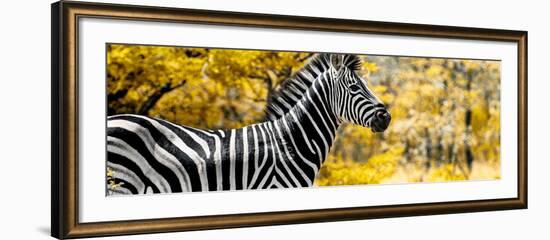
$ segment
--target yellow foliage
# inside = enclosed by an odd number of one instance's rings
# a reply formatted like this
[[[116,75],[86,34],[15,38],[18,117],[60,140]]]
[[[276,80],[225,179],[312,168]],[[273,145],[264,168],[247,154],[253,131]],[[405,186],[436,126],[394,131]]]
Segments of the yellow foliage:
[[[374,156],[370,158],[365,162],[357,162],[349,159],[345,159],[340,156],[335,157],[331,156],[325,161],[317,178],[316,184],[320,186],[350,185],[365,184],[377,184],[386,178],[390,177],[395,171],[397,164],[397,162],[400,158],[404,148],[397,147],[380,154]]]
[[[458,169],[456,165],[452,164],[445,164],[437,168],[431,170],[428,174],[426,181],[429,182],[438,182],[451,181],[466,180],[467,178],[465,174]]]
[[[375,73],[379,70],[377,65],[375,63],[371,62],[364,62],[363,65],[363,69],[367,71],[368,74],[371,74]]]
[[[123,185],[123,182],[117,183],[116,184],[114,179],[115,179],[114,175],[115,175],[114,171],[110,168],[107,168],[107,174],[106,172],[107,179],[107,183],[108,187],[110,190],[114,190],[122,185]]]
[[[110,98],[108,103],[109,114],[126,113],[141,113],[149,99],[165,87],[169,88],[179,86],[166,93],[144,114],[165,119],[178,124],[210,129],[223,128],[236,128],[263,120],[267,95],[283,80],[301,67],[310,54],[306,53],[194,48],[124,45],[112,44],[108,46],[107,59],[107,88]]]

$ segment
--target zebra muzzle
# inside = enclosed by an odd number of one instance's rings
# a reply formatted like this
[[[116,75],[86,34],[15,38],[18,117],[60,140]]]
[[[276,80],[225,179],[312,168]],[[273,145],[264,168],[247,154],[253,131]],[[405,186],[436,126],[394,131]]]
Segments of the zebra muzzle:
[[[371,130],[374,132],[382,132],[386,130],[389,125],[391,121],[391,116],[389,112],[387,110],[383,109],[384,110],[378,110],[374,115],[374,117],[371,123]]]

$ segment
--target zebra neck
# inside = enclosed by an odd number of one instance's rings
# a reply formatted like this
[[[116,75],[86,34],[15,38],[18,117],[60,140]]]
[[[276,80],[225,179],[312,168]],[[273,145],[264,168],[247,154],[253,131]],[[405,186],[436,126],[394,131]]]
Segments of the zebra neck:
[[[318,79],[309,90],[305,93],[303,98],[284,116],[273,123],[278,127],[286,130],[282,137],[285,143],[294,149],[295,159],[300,159],[315,163],[318,171],[327,156],[333,143],[337,129],[340,123],[333,110],[332,103],[332,87],[329,81],[324,81]]]
[[[330,67],[328,54],[320,54],[316,56],[300,70],[296,74],[285,81],[280,85],[280,89],[269,97],[267,106],[266,107],[266,118],[269,120],[275,120],[283,116],[290,111],[290,110],[303,96],[317,78],[328,70]]]

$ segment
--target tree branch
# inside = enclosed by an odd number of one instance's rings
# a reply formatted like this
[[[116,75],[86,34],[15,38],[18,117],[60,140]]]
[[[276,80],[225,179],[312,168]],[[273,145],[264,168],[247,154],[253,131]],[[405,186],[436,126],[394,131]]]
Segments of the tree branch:
[[[127,94],[128,90],[129,89],[122,89],[113,93],[109,93],[107,97],[108,102],[112,102],[124,97]]]
[[[300,58],[298,54],[296,58],[295,59],[295,60],[300,62],[304,61],[308,59],[314,55],[314,53],[309,53],[304,56]]]
[[[151,109],[152,109],[162,96],[171,91],[182,86],[186,83],[185,79],[178,84],[172,87],[170,82],[164,85],[157,91],[150,96],[144,104],[143,103],[140,109],[139,109],[137,113],[141,115],[148,115],[150,110]]]

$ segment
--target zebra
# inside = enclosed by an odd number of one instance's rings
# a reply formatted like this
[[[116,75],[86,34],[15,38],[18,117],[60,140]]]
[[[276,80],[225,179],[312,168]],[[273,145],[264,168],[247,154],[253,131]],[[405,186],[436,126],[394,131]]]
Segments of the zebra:
[[[107,168],[114,173],[110,178],[113,184],[107,184],[107,194],[141,194],[282,188],[311,187],[321,167],[329,152],[339,126],[347,122],[370,128],[373,132],[383,132],[389,125],[391,117],[385,106],[368,87],[365,80],[358,73],[362,61],[356,55],[327,54],[317,58],[326,68],[318,73],[314,80],[310,81],[303,78],[293,78],[294,84],[303,84],[309,82],[307,88],[280,91],[294,91],[293,103],[278,101],[268,117],[274,119],[236,129],[220,130],[206,130],[177,125],[164,120],[137,115],[127,114],[109,116],[107,122]],[[286,106],[283,110],[280,106]]]

